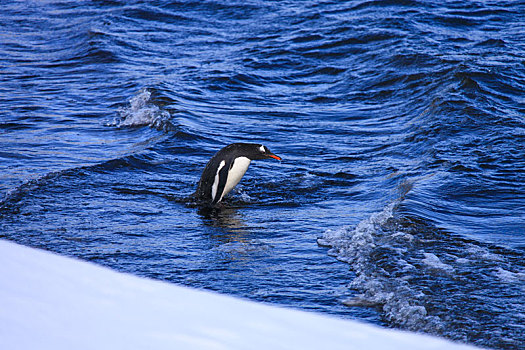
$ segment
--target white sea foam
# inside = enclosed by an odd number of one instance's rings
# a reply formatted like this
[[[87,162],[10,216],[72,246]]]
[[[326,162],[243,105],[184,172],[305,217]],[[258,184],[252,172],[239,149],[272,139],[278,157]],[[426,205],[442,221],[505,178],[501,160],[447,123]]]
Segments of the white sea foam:
[[[450,265],[446,264],[441,261],[439,257],[432,253],[428,253],[424,252],[423,255],[424,255],[424,259],[422,261],[430,270],[443,272],[445,273],[449,273],[449,274],[454,272],[454,268]]]
[[[424,295],[416,289],[407,281],[416,267],[406,260],[404,256],[414,239],[413,235],[397,229],[390,223],[394,217],[394,211],[399,202],[393,202],[380,211],[361,221],[354,227],[347,226],[336,230],[328,230],[318,240],[318,244],[331,247],[328,254],[335,256],[339,260],[349,263],[356,274],[349,287],[363,293],[358,297],[344,301],[344,305],[353,306],[380,305],[384,313],[384,317],[394,324],[409,329],[438,333],[443,327],[441,320],[436,316],[429,315],[425,307]],[[381,265],[393,269],[387,272]]]
[[[467,251],[471,257],[476,259],[477,260],[483,260],[492,262],[503,261],[502,257],[490,252],[488,248],[486,247],[481,246],[473,244],[471,244],[467,247]]]
[[[235,190],[234,188],[234,193],[238,194],[243,202],[250,203],[255,202],[255,198],[251,197],[248,193],[244,192],[241,188],[236,188]]]
[[[465,264],[469,263],[470,260],[466,258],[456,257],[455,260],[456,263],[459,264]]]
[[[523,281],[525,281],[525,273],[521,272],[512,272],[504,269],[500,267],[498,267],[494,272],[495,275],[502,281],[506,283],[513,283]]]
[[[112,124],[112,126],[123,127],[129,127],[149,125],[153,127],[159,128],[171,117],[167,111],[162,111],[158,106],[151,102],[151,92],[146,89],[142,89],[137,95],[130,99],[128,106],[119,109],[119,117]]]

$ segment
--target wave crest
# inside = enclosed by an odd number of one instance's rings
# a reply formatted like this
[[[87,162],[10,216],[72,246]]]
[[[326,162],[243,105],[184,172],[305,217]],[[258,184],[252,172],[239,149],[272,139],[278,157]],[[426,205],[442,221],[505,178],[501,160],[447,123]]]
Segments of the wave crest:
[[[129,105],[118,110],[119,116],[111,125],[118,127],[135,127],[148,125],[157,129],[166,129],[170,124],[170,114],[168,111],[162,110],[152,102],[151,98],[152,92],[145,88],[141,90],[138,94],[130,99]]]

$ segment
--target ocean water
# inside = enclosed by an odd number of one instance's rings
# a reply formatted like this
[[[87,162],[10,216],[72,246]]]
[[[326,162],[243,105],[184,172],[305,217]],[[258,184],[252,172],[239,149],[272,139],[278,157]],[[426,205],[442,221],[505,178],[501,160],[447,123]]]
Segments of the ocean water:
[[[525,16],[525,3],[521,1],[97,1],[15,1],[0,4],[0,237],[140,275],[259,301],[365,321],[387,327],[417,331],[494,349],[525,349]],[[283,161],[256,161],[219,211],[204,212],[188,201],[210,156],[232,141],[265,143]]]

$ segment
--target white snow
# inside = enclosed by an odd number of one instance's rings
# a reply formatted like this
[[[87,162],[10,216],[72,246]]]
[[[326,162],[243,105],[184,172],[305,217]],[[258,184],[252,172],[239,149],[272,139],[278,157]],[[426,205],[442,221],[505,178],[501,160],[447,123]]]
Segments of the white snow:
[[[0,349],[231,349],[418,349],[475,349],[466,345],[453,343],[439,338],[382,328],[355,321],[345,320],[307,312],[271,306],[117,272],[89,263],[18,245],[8,241],[0,240]]]

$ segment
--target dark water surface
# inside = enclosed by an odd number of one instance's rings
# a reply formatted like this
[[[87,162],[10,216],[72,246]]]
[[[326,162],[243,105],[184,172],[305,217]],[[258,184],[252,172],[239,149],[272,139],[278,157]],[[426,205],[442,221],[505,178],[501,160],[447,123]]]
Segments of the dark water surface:
[[[158,1],[11,1],[0,4],[0,237],[91,261],[123,271],[266,302],[362,320],[389,327],[413,330],[492,348],[525,349],[525,2],[517,1]],[[187,202],[209,157],[230,142],[262,142],[284,161],[255,161],[222,210],[206,215]]]

